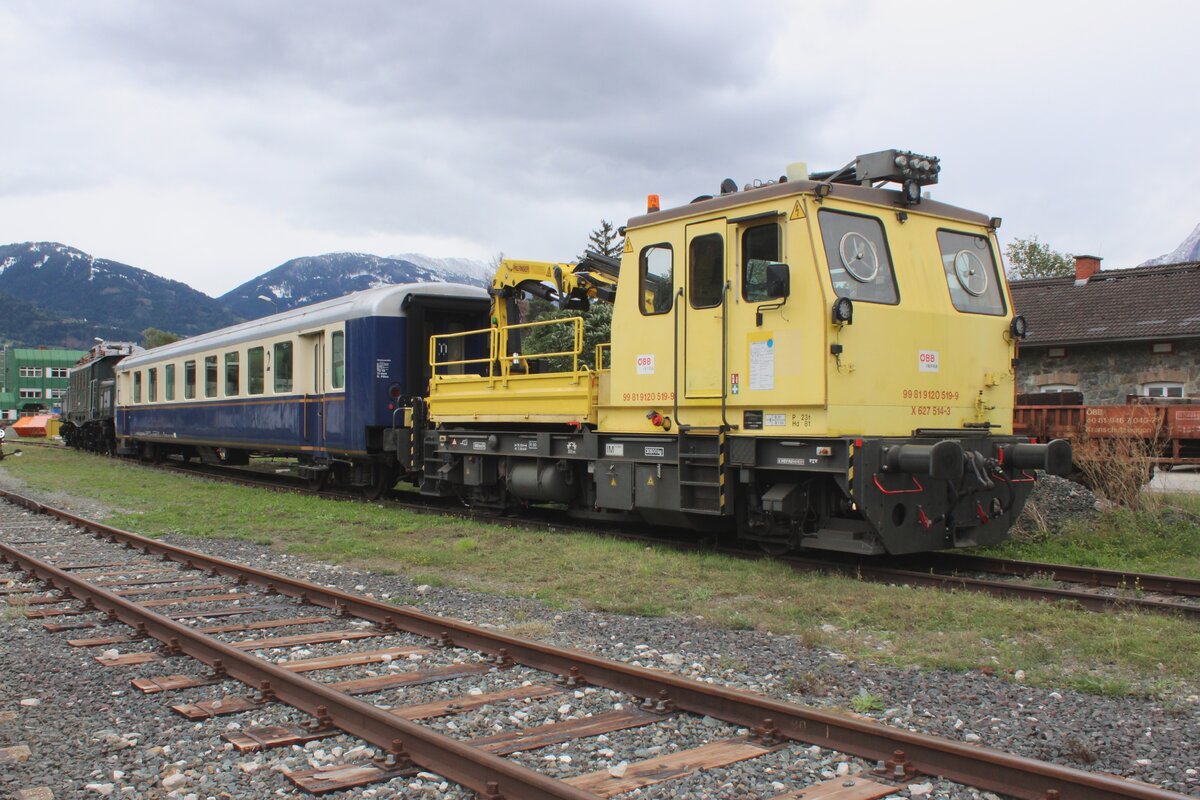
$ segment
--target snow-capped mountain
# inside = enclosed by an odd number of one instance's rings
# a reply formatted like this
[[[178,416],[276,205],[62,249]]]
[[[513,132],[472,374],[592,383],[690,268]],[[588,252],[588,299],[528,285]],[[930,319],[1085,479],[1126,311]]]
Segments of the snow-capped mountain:
[[[437,258],[414,253],[405,253],[390,256],[390,258],[406,261],[447,276],[456,276],[454,280],[461,280],[461,276],[472,276],[475,282],[485,285],[490,285],[495,268],[488,262],[474,259],[460,258]]]
[[[391,258],[359,253],[333,253],[293,259],[235,288],[218,299],[239,317],[251,319],[337,297],[360,290],[399,283],[441,281],[483,285],[482,273],[471,260],[463,259],[435,259],[417,256],[421,263],[407,256]]]
[[[1140,266],[1149,266],[1200,261],[1200,224],[1190,234],[1173,252],[1143,262]]]
[[[492,272],[486,263],[463,258],[433,258],[413,253],[391,258],[359,253],[335,253],[294,259],[276,267],[215,299],[178,281],[166,279],[140,268],[93,256],[60,243],[28,242],[0,246],[0,345],[9,342],[30,345],[90,347],[94,337],[137,341],[145,328],[154,327],[187,336],[373,287],[398,283],[443,281],[488,285]]]
[[[0,308],[0,341],[11,340],[32,344],[91,345],[93,337],[135,340],[146,327],[160,327],[188,336],[230,323],[229,313],[217,301],[179,281],[170,280],[126,264],[92,256],[77,249],[55,242],[27,242],[0,246],[0,293],[28,303],[20,317],[40,322],[35,330]],[[63,321],[60,327],[46,324],[54,318]],[[12,303],[8,311],[15,312],[18,306]],[[45,335],[50,341],[37,341]]]

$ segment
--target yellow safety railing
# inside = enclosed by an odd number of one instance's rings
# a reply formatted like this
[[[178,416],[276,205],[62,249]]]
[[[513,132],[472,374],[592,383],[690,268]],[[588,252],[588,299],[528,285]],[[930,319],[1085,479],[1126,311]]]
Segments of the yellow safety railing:
[[[430,337],[429,359],[433,375],[439,375],[438,369],[457,365],[488,364],[487,377],[496,377],[497,365],[501,376],[508,377],[512,372],[513,364],[532,360],[570,357],[572,361],[571,372],[579,372],[579,357],[583,349],[583,321],[580,316],[507,325],[502,327],[435,335]],[[573,327],[573,347],[569,350],[541,353],[511,353],[509,346],[509,331],[546,327],[552,325],[569,325]],[[488,355],[474,358],[438,360],[438,344],[449,340],[484,334],[489,336]],[[447,347],[447,356],[451,348]]]
[[[595,359],[594,364],[596,372],[611,370],[611,343],[598,343],[595,348]],[[605,360],[604,360],[606,353],[609,360],[608,366],[605,366]]]
[[[545,320],[507,325],[500,328],[501,359],[504,373],[508,374],[513,362],[562,357],[572,357],[572,372],[579,372],[579,356],[583,348],[583,321],[581,317],[568,317],[566,318]],[[571,350],[542,353],[510,353],[509,342],[509,331],[528,329],[568,324],[573,326],[574,342]]]
[[[494,328],[435,335],[431,336],[429,342],[429,361],[431,365],[433,375],[438,375],[438,367],[446,367],[459,365],[482,364],[488,364],[488,377],[492,376],[498,348],[499,330]],[[457,338],[463,338],[487,334],[489,339],[488,355],[476,358],[448,360],[442,361],[438,360],[437,352],[439,343]],[[451,349],[447,345],[446,351],[448,355]]]

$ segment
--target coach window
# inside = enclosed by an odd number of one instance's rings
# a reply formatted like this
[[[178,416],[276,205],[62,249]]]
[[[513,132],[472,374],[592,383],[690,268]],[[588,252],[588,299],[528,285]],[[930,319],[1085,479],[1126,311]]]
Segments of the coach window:
[[[225,375],[225,387],[224,392],[225,396],[238,396],[240,388],[240,353],[237,351],[229,352],[224,355]]]
[[[293,343],[289,341],[275,343],[274,348],[273,360],[274,388],[275,393],[284,393],[291,392],[293,387]]]
[[[184,362],[184,399],[189,400],[195,398],[196,390],[196,360],[192,360]]]
[[[332,388],[338,389],[343,387],[345,382],[345,349],[344,332],[338,331],[332,334],[331,356],[332,364]]]
[[[138,371],[133,373],[133,399],[134,403],[141,403],[142,385],[142,373]]]
[[[640,282],[640,309],[645,316],[665,313],[672,309],[674,295],[673,272],[673,252],[670,245],[665,243],[648,246],[642,249],[639,261]]]
[[[164,367],[164,401],[173,401],[175,398],[175,364],[169,364]]]
[[[1005,315],[1006,309],[989,238],[983,235],[962,233],[948,230],[938,230],[937,237],[946,279],[952,304],[960,312],[994,315]]]
[[[157,368],[151,368],[147,370],[148,376],[148,402],[157,402],[157,380],[158,372]]]
[[[721,303],[724,284],[724,238],[719,234],[708,234],[694,238],[691,242],[689,249],[689,298],[693,308],[715,307]]]
[[[258,347],[247,350],[247,393],[251,395],[260,395],[264,393],[265,380],[264,375],[264,347]]]
[[[855,301],[897,305],[899,299],[890,254],[881,222],[878,218],[828,210],[820,210],[818,218],[830,276],[837,297],[848,297]]]
[[[781,262],[780,241],[780,225],[775,222],[746,229],[742,236],[742,295],[747,302],[761,302],[771,299],[766,292],[766,272],[768,264]]]
[[[205,397],[216,397],[218,392],[218,371],[217,356],[206,356],[204,361],[205,369]]]

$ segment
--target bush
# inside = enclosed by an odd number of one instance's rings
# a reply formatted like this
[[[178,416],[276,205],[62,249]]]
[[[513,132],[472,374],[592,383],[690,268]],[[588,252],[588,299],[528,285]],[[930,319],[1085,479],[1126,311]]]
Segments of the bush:
[[[1110,438],[1086,438],[1077,442],[1074,448],[1074,460],[1076,468],[1082,473],[1084,482],[1099,496],[1115,505],[1139,511],[1146,501],[1142,489],[1153,476],[1155,455],[1157,451],[1156,440],[1131,437],[1114,437]]]

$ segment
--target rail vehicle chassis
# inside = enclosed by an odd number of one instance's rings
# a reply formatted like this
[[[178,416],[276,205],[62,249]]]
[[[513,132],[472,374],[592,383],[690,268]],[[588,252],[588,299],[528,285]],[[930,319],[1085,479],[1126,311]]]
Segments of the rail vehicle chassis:
[[[716,431],[685,430],[669,435],[599,433],[588,430],[541,431],[497,430],[455,427],[412,433],[405,429],[385,438],[385,448],[395,444],[405,468],[418,475],[422,494],[459,497],[472,506],[508,511],[533,503],[564,503],[570,514],[590,518],[629,519],[714,533],[729,533],[757,543],[770,552],[812,548],[862,554],[897,554],[993,544],[1002,541],[1024,506],[1035,480],[1032,469],[1059,474],[1071,468],[1068,443],[1031,444],[1023,437],[991,436],[979,431],[918,431],[910,438],[850,437],[816,438],[736,436]]]

